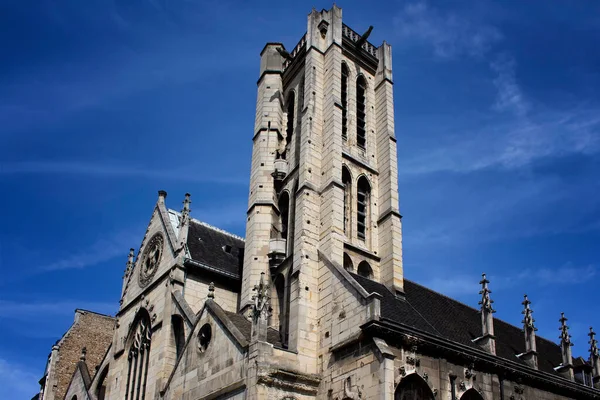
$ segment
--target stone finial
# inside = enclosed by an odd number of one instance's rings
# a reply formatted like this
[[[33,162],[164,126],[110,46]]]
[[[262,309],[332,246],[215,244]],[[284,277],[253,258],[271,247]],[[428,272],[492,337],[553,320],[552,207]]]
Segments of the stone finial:
[[[481,305],[481,310],[482,312],[486,311],[490,313],[496,313],[492,306],[493,302],[490,297],[491,292],[488,285],[491,282],[487,278],[485,273],[482,273],[482,280],[479,282],[482,286],[482,290],[478,293],[482,295],[482,300],[477,304]]]
[[[80,357],[80,361],[84,362],[86,361],[86,357],[87,351],[86,347],[82,347]]]
[[[135,250],[132,248],[131,247],[128,256],[128,260],[126,264],[125,276],[128,277],[131,272],[133,268]]]
[[[567,319],[561,311],[561,317],[558,321],[562,324],[559,329],[561,333],[559,337],[561,340],[560,344],[561,348],[562,358],[562,364],[558,367],[558,371],[567,379],[574,380],[572,360],[572,352],[571,347],[574,344],[571,341],[571,336],[568,330],[569,328],[566,324]]]
[[[163,190],[159,190],[158,193],[158,201],[162,203],[164,203],[165,200],[167,196],[167,192]]]
[[[590,343],[590,360],[593,370],[593,377],[600,377],[600,352],[598,346],[598,342],[595,337],[596,333],[594,332],[592,327],[590,327],[588,335],[590,338],[589,345]]]
[[[478,304],[482,307],[480,310],[482,317],[482,336],[473,340],[477,344],[481,345],[484,349],[493,354],[496,354],[493,320],[493,314],[495,311],[492,306],[493,302],[490,296],[491,292],[488,285],[489,281],[484,273],[480,282],[482,288],[479,292],[482,297]]]
[[[183,208],[181,211],[181,219],[180,226],[182,226],[188,222],[191,210],[190,207],[191,202],[190,197],[192,196],[188,193],[186,193],[185,196],[183,203]]]
[[[558,322],[561,322],[561,327],[558,329],[561,331],[561,335],[559,337],[561,340],[561,345],[564,344],[564,345],[573,346],[573,344],[571,341],[571,335],[570,335],[568,330],[569,328],[566,324],[567,319],[564,314],[564,312],[561,312],[561,317]]]
[[[214,299],[215,296],[214,295],[215,287],[214,282],[210,282],[208,290],[208,296],[206,296],[210,299]]]
[[[538,368],[536,346],[536,337],[535,332],[537,329],[534,324],[535,320],[532,316],[533,311],[530,307],[531,301],[529,301],[528,297],[525,293],[523,303],[524,309],[521,313],[524,315],[523,324],[523,329],[525,336],[525,353],[518,355],[532,367],[536,369]]]

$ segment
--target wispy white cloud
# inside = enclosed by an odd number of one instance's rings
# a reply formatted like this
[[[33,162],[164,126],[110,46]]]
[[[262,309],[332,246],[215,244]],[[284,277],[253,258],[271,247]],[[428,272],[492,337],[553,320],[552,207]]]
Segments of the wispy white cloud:
[[[124,231],[112,235],[98,238],[94,243],[87,247],[63,256],[56,260],[38,267],[36,271],[53,271],[71,269],[81,269],[93,266],[103,262],[111,260],[121,255],[125,261],[128,250],[132,244],[139,243],[140,239],[136,232]]]
[[[447,140],[439,143],[429,143],[427,149],[416,149],[399,163],[401,180],[412,176],[438,172],[469,173],[491,168],[516,169],[524,167],[541,158],[563,156],[571,154],[594,154],[600,151],[600,107],[575,107],[567,110],[542,109],[534,113],[530,111],[525,121],[521,119],[495,120],[487,123],[483,122],[464,130],[444,132]],[[527,107],[525,102],[514,97],[510,106],[506,95],[502,101],[503,107],[511,107],[524,112]]]
[[[507,275],[494,274],[487,276],[491,282],[491,286],[494,291],[501,291],[507,289],[514,289],[523,283],[527,285],[530,290],[532,286],[571,285],[577,285],[589,282],[597,276],[598,272],[598,268],[593,265],[581,266],[576,266],[571,263],[567,263],[557,268],[534,268],[526,269],[515,274]],[[481,288],[479,275],[462,275],[444,276],[434,278],[425,282],[425,286],[444,294],[450,296],[472,295],[478,292]]]
[[[432,46],[433,51],[436,56],[444,59],[448,59],[465,55],[478,58],[484,56],[498,42],[502,40],[502,34],[497,28],[491,25],[477,22],[456,14],[448,13],[441,13],[424,1],[420,1],[407,4],[394,21],[398,34],[405,39],[414,39]]]
[[[245,178],[227,177],[220,177],[213,174],[190,174],[189,171],[195,169],[190,166],[184,167],[177,169],[168,169],[160,170],[131,165],[117,164],[109,162],[101,163],[94,163],[75,161],[24,161],[18,162],[0,164],[0,175],[52,174],[67,175],[83,175],[101,177],[133,177],[153,179],[164,179],[197,182],[246,185],[247,181]]]
[[[34,318],[39,320],[45,318],[50,319],[58,317],[73,317],[75,309],[82,309],[109,315],[114,315],[118,308],[117,302],[95,302],[71,300],[64,299],[57,301],[40,301],[28,302],[9,300],[0,300],[0,319],[6,319],[22,321],[30,321]]]
[[[39,392],[39,384],[37,383],[42,374],[37,370],[32,370],[18,363],[16,363],[0,357],[0,398],[5,399],[30,399],[35,393]]]
[[[497,75],[494,79],[494,83],[497,89],[497,96],[494,108],[499,111],[510,111],[519,117],[524,117],[527,113],[529,106],[521,89],[516,80],[516,62],[513,57],[505,53],[497,56],[495,60],[490,63],[490,68]]]

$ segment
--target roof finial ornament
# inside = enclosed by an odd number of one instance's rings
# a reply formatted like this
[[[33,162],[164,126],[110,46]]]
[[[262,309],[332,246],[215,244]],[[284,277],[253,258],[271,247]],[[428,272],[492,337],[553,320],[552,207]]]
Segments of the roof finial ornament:
[[[497,312],[493,309],[492,304],[494,302],[490,297],[491,291],[487,285],[491,282],[487,278],[485,273],[482,274],[482,279],[480,283],[482,286],[482,290],[478,293],[482,295],[482,300],[477,304],[481,305],[482,312],[486,311],[490,313],[494,313]]]
[[[80,361],[84,362],[86,361],[86,357],[87,351],[86,347],[82,347],[80,357]]]
[[[532,316],[533,311],[530,307],[531,302],[528,298],[527,294],[525,294],[523,303],[524,309],[521,313],[524,315],[523,324],[523,329],[525,336],[525,352],[517,356],[526,362],[533,368],[537,369],[538,367],[537,361],[536,340],[535,332],[537,329],[534,324],[535,320]]]
[[[126,264],[125,276],[128,277],[131,272],[133,268],[133,263],[135,251],[133,248],[130,248],[130,250],[128,256],[128,260]]]
[[[569,346],[573,346],[573,344],[571,341],[571,335],[570,335],[568,330],[569,328],[566,324],[567,319],[564,314],[564,312],[561,312],[561,317],[558,322],[561,322],[561,327],[558,329],[561,331],[561,335],[559,337],[561,340],[561,344],[567,345]]]
[[[473,340],[476,343],[492,354],[496,354],[493,320],[493,314],[495,311],[492,306],[493,302],[490,297],[491,291],[488,286],[489,282],[485,273],[483,273],[481,282],[482,288],[479,292],[482,297],[478,304],[481,306],[482,326],[482,336]]]
[[[555,368],[560,373],[567,379],[574,380],[573,369],[572,352],[571,347],[574,344],[571,341],[571,336],[569,333],[569,328],[566,324],[567,319],[564,314],[564,312],[561,312],[561,317],[558,321],[562,324],[559,329],[561,333],[559,337],[561,340],[560,344],[561,348],[562,358],[562,363],[559,367]]]
[[[214,282],[210,282],[208,290],[208,295],[206,296],[210,299],[214,299],[215,296],[214,295],[215,287]]]
[[[600,352],[598,346],[598,342],[595,337],[596,333],[594,332],[592,327],[589,328],[590,331],[588,335],[590,338],[589,345],[590,343],[590,360],[593,370],[593,376],[596,380],[596,378],[600,377]]]
[[[185,196],[183,203],[183,208],[181,212],[181,217],[180,226],[182,226],[188,222],[191,210],[190,207],[191,202],[190,197],[192,196],[188,193],[186,193]]]

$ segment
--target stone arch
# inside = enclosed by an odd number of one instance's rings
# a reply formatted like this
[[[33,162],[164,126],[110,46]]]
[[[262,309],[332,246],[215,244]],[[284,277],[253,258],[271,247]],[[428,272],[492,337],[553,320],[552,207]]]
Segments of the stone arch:
[[[368,262],[363,260],[363,261],[358,264],[357,270],[357,274],[366,278],[372,279],[373,277],[373,270],[369,263]]]
[[[476,389],[472,388],[471,388],[461,395],[460,400],[484,400],[484,398]]]
[[[434,400],[435,397],[427,382],[420,376],[416,373],[412,373],[403,378],[402,379],[397,386],[394,393],[394,400]]]

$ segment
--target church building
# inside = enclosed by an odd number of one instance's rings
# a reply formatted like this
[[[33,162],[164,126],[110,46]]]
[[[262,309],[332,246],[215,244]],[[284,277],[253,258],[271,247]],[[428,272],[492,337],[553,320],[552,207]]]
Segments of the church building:
[[[192,218],[190,194],[185,195],[181,211],[167,208],[167,193],[161,190],[140,247],[129,252],[112,337],[95,369],[75,360],[63,391],[65,400],[327,399],[446,400],[600,399],[600,357],[594,332],[590,329],[590,359],[573,358],[566,316],[560,316],[560,344],[536,335],[532,299],[523,298],[523,326],[514,326],[493,317],[492,283],[483,274],[477,310],[404,278],[401,215],[399,211],[398,174],[394,120],[392,48],[385,41],[378,47],[367,41],[372,28],[360,33],[343,23],[342,9],[334,5],[332,9],[310,12],[306,30],[295,47],[287,50],[281,43],[267,43],[260,55],[260,61],[245,239]],[[50,399],[51,387],[38,397]],[[60,348],[53,357],[61,357]]]

